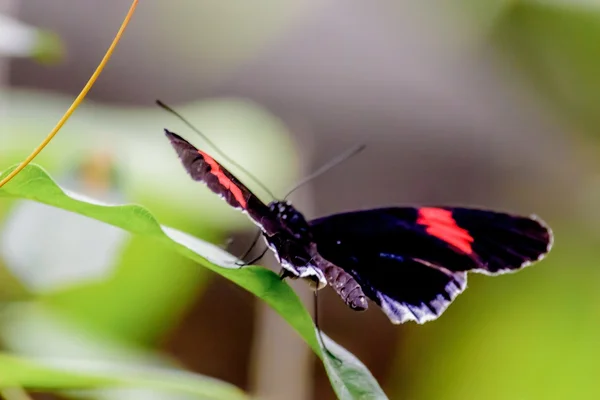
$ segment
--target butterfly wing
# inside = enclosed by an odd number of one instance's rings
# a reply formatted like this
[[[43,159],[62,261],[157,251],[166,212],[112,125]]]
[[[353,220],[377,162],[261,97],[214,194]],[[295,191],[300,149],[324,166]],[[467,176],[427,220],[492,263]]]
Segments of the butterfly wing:
[[[209,189],[224,199],[229,205],[246,213],[267,232],[277,229],[277,224],[268,207],[231,173],[205,152],[198,149],[178,135],[165,129],[165,133],[179,157],[184,167],[193,180],[205,183]]]
[[[503,213],[466,208],[433,207],[407,208],[385,208],[338,214],[310,221],[314,240],[320,255],[343,269],[355,278],[369,298],[378,304],[394,323],[401,323],[411,319],[421,323],[437,318],[466,286],[466,272],[471,271],[493,275],[517,270],[543,257],[550,249],[552,242],[552,233],[541,220]]]

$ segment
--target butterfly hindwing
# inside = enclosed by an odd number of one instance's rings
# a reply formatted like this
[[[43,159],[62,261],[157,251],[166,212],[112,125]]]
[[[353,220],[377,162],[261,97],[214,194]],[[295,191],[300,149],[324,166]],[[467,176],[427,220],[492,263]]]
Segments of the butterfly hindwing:
[[[393,322],[400,323],[410,319],[421,323],[436,318],[466,286],[466,271],[496,274],[515,270],[541,258],[548,251],[551,244],[551,232],[540,221],[508,214],[465,208],[446,208],[434,207],[406,208],[385,208],[338,214],[311,221],[311,228],[318,252],[326,259],[347,271],[360,283],[368,297],[379,305]]]
[[[378,257],[372,258],[363,257],[348,270],[361,286],[365,295],[379,305],[392,322],[397,324],[412,320],[423,323],[437,318],[466,287],[466,272],[453,272],[418,259],[391,257]]]

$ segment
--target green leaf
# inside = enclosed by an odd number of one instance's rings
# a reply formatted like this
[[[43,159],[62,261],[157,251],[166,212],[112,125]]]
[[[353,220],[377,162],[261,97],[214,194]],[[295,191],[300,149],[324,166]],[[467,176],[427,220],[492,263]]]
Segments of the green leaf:
[[[352,354],[322,333],[323,339],[326,343],[325,348],[322,347],[322,351],[327,356],[323,358],[323,363],[332,384],[339,398],[344,399],[387,399],[387,397],[367,368]]]
[[[41,167],[34,165],[29,165],[12,180],[0,189],[0,196],[18,197],[33,200],[80,214],[121,228],[135,234],[154,239],[232,281],[264,300],[292,326],[323,361],[331,383],[338,397],[342,399],[383,399],[387,398],[381,388],[365,366],[351,354],[329,339],[325,351],[318,342],[312,318],[290,286],[280,280],[277,274],[265,268],[254,266],[239,269],[235,264],[236,258],[219,248],[175,229],[160,225],[148,210],[138,205],[106,205],[73,193],[68,193],[59,187]],[[3,178],[17,166],[3,173]]]
[[[0,353],[0,386],[5,388],[12,387],[25,387],[37,389],[72,389],[110,387],[144,387],[159,390],[180,392],[199,395],[208,399],[217,399],[232,400],[249,398],[242,390],[230,384],[215,379],[192,373],[156,367],[125,366],[112,363],[97,363],[87,360],[30,359]]]

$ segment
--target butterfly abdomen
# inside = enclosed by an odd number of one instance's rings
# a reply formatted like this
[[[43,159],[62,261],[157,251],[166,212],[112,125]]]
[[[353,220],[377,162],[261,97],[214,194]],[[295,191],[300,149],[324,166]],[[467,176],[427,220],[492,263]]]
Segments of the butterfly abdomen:
[[[349,307],[357,311],[365,311],[368,307],[366,297],[361,287],[355,279],[341,268],[331,263],[319,256],[315,259],[316,263],[323,272],[328,283],[330,285]]]

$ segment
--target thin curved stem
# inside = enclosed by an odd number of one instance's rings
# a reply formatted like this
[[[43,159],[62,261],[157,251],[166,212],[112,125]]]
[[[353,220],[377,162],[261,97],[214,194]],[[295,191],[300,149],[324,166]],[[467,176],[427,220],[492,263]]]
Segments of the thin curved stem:
[[[0,182],[0,187],[7,183],[23,169],[45,148],[58,132],[76,109],[81,103],[95,82],[107,63],[114,51],[133,15],[139,0],[133,0],[129,10],[114,39],[98,66],[84,87],[68,109],[52,130],[39,146],[37,146],[29,156],[14,170]]]

